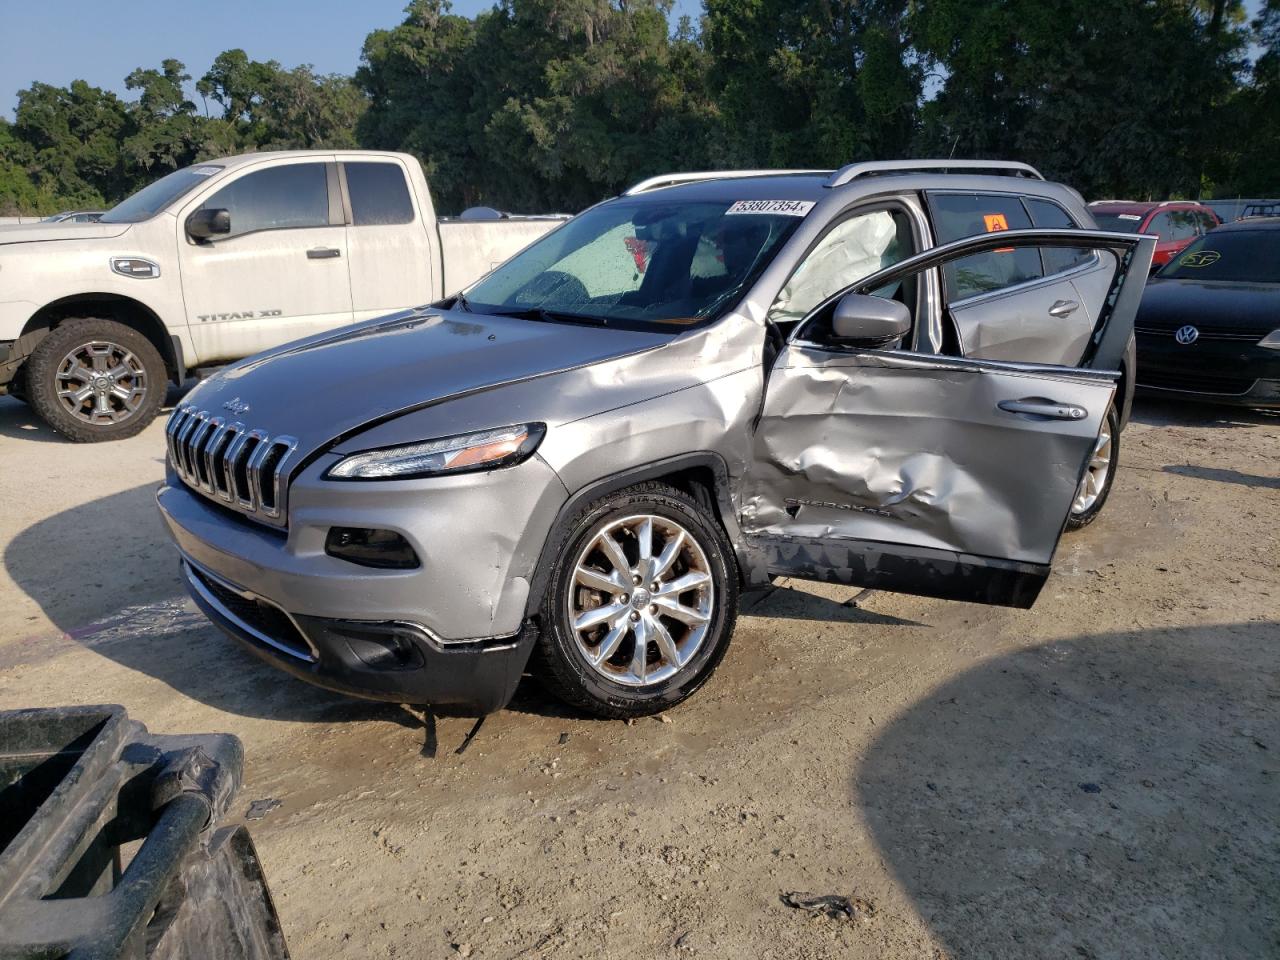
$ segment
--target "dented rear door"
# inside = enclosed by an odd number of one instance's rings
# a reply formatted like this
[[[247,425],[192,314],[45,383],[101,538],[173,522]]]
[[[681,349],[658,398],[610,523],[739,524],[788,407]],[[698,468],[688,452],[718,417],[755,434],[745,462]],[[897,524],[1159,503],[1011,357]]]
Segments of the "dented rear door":
[[[863,293],[992,246],[1085,244],[1116,249],[1118,266],[1112,288],[1079,366],[977,360],[899,350],[863,349],[824,342],[812,333],[822,323],[802,324],[772,367],[754,442],[754,460],[743,490],[742,529],[772,573],[978,602],[1030,607],[1043,584],[1078,485],[1116,388],[1117,370],[1145,278],[1152,243],[1146,238],[1089,231],[1031,231],[966,239],[922,254],[860,282],[853,290]]]

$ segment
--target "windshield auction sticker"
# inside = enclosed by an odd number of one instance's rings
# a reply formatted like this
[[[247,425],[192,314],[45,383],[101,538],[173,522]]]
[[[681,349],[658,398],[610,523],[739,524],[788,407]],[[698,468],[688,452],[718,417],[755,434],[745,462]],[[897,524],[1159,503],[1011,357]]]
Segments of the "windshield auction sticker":
[[[1201,251],[1189,253],[1180,258],[1179,263],[1180,265],[1193,268],[1206,267],[1218,261],[1221,256],[1220,252],[1209,250],[1203,250]]]
[[[803,217],[815,206],[815,201],[783,200],[767,200],[747,201],[743,200],[733,203],[726,211],[725,215],[758,214],[796,216]]]

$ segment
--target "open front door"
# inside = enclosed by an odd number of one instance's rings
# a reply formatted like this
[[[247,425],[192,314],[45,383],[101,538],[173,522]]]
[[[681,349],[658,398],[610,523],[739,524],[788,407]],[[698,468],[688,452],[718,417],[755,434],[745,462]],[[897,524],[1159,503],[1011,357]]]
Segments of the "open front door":
[[[976,237],[939,247],[874,275],[841,293],[883,290],[904,278],[978,252],[1022,246],[1106,247],[1117,251],[1116,277],[1079,367],[977,360],[858,345],[833,333],[834,296],[801,323],[771,371],[755,441],[755,458],[744,489],[742,527],[774,573],[968,601],[1030,607],[1042,586],[1076,491],[1116,388],[1117,371],[1143,287],[1153,244],[1151,238],[1087,231],[1031,230]]]

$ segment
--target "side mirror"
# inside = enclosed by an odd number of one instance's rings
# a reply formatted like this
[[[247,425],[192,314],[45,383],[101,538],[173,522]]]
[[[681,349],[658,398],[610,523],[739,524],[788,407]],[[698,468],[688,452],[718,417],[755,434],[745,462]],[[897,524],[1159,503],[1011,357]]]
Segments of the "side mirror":
[[[835,307],[832,319],[832,334],[837,341],[868,347],[886,346],[906,336],[912,329],[912,316],[908,307],[900,302],[870,295],[851,293],[841,298]]]
[[[203,242],[216,235],[225,235],[230,233],[231,227],[231,221],[229,211],[225,209],[200,209],[191,214],[186,220],[185,229],[189,237],[198,242]]]

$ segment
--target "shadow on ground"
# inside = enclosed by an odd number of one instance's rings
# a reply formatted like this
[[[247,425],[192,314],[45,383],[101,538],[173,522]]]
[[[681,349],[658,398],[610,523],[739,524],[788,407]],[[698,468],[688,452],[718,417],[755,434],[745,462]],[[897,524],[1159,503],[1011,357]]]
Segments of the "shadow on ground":
[[[1225,483],[1237,484],[1252,488],[1273,489],[1280,489],[1280,477],[1269,477],[1241,472],[1233,469],[1217,468],[1186,464],[1184,465],[1167,465],[1163,468],[1164,472],[1177,475]]]
[[[11,396],[0,397],[0,436],[29,441],[72,445],[70,441],[63,437],[46,424],[27,404]],[[165,403],[159,416],[163,420],[172,408],[198,381],[187,380],[181,388],[169,384]]]
[[[951,681],[908,710],[876,740],[855,773],[854,791],[886,860],[925,920],[954,957],[1275,957],[1280,946],[1280,693],[1274,668],[1280,623],[1244,623],[1226,626],[1085,636],[988,661]]]

